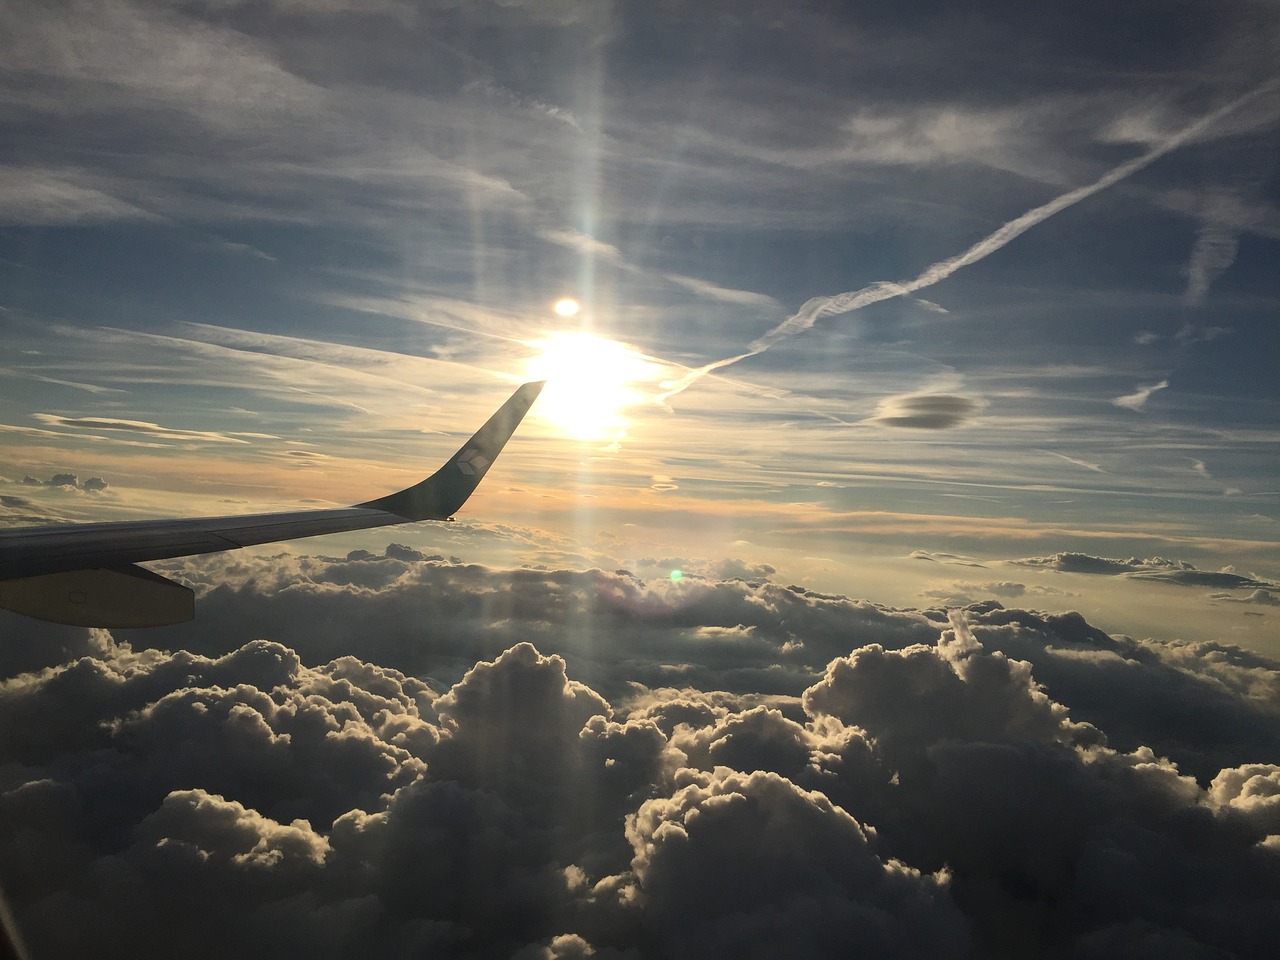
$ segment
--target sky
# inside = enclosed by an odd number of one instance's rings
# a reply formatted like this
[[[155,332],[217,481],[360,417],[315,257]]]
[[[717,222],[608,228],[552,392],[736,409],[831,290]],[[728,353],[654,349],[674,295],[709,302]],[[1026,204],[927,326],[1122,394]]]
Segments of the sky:
[[[0,525],[242,513],[361,503],[430,474],[523,380],[548,378],[543,395],[456,522],[370,531],[155,565],[197,589],[196,621],[151,631],[89,631],[0,616],[0,879],[33,956],[77,955],[111,942],[123,956],[241,955],[518,957],[911,956],[1257,956],[1279,931],[1269,906],[1280,896],[1280,332],[1280,10],[1274,0],[1046,4],[328,0],[5,1],[0,12]]]

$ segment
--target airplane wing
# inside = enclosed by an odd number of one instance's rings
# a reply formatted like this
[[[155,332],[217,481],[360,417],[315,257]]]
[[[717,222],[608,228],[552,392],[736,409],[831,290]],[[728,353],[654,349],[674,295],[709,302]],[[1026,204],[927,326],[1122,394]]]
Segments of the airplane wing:
[[[0,608],[53,622],[82,626],[121,627],[155,626],[186,621],[194,617],[194,594],[186,586],[134,565],[139,562],[230,550],[238,547],[424,520],[448,520],[472,494],[542,389],[543,381],[523,384],[437,472],[412,487],[350,507],[223,517],[53,525],[0,530]]]

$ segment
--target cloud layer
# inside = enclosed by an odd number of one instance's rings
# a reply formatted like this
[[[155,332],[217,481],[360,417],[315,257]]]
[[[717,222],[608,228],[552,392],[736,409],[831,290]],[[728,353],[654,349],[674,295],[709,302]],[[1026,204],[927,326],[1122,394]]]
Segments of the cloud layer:
[[[45,666],[14,673],[40,630],[7,631],[0,701],[0,872],[34,955],[133,955],[585,957],[849,956],[1111,955],[1149,948],[1170,956],[1263,955],[1280,931],[1272,906],[1280,890],[1280,666],[1238,649],[1108,637],[1076,615],[1048,616],[988,602],[961,609],[905,611],[748,580],[642,581],[625,572],[503,571],[430,560],[400,547],[381,557],[314,558],[208,569],[201,610],[220,613],[182,636],[197,652],[144,649],[102,631],[63,631]],[[221,616],[221,607],[242,606],[255,628]]]
[[[1012,562],[1021,566],[1065,572],[1112,576],[1124,576],[1147,581],[1195,587],[1209,587],[1223,589],[1250,589],[1275,588],[1274,583],[1228,569],[1217,571],[1201,571],[1188,562],[1156,557],[1142,559],[1133,557],[1125,559],[1092,556],[1088,554],[1066,552],[1044,557],[1023,558]]]

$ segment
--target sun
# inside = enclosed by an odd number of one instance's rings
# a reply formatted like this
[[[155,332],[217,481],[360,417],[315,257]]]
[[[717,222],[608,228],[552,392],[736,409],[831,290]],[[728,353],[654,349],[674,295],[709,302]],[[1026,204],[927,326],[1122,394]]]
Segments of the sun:
[[[537,408],[542,417],[573,438],[586,441],[607,440],[618,441],[625,434],[627,422],[624,413],[627,408],[643,402],[644,396],[634,385],[659,380],[661,368],[622,343],[584,332],[568,331],[551,333],[544,339],[530,344],[541,352],[528,362],[528,378],[547,380]]]
[[[580,304],[575,299],[565,297],[559,300],[553,305],[554,312],[564,317],[569,317],[577,315],[580,311]]]

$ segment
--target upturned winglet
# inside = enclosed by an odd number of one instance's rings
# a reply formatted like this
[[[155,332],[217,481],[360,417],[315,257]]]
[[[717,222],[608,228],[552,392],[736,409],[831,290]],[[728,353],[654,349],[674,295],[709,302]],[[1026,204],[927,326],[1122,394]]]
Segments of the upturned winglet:
[[[376,509],[390,513],[410,521],[449,519],[465,502],[474,491],[509,439],[543,388],[545,381],[523,384],[462,447],[434,474],[413,486],[377,499],[355,505],[360,508]]]
[[[352,507],[236,516],[53,525],[0,530],[0,608],[42,619],[79,626],[140,627],[182,622],[194,616],[194,594],[187,586],[135,565],[141,562],[224,551],[252,545],[393,525],[416,520],[448,520],[473,492],[543,387],[542,382],[523,384],[449,461],[428,479],[399,492]]]

